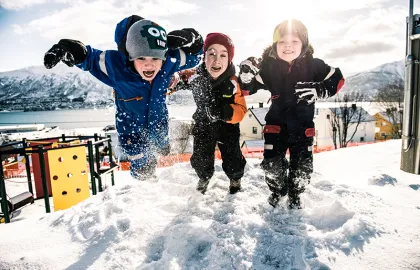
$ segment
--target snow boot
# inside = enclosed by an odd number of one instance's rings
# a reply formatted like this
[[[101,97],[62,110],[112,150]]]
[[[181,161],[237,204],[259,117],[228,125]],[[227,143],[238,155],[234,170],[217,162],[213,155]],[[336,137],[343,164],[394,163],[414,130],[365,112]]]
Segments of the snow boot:
[[[278,194],[273,192],[269,197],[268,199],[268,203],[273,207],[275,208],[278,204],[280,200],[281,196]]]
[[[230,183],[229,190],[230,194],[234,194],[241,190],[241,179],[233,180],[231,178]]]
[[[290,196],[290,193],[289,196],[289,209],[302,209],[303,207],[303,206],[300,199],[299,195]]]
[[[197,185],[196,190],[203,194],[205,194],[206,191],[210,180],[200,179]]]

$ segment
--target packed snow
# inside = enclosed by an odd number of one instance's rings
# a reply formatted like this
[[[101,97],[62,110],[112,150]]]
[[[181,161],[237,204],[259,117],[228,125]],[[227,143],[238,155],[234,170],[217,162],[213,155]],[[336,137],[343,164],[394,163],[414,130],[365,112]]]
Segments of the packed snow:
[[[106,190],[67,210],[47,214],[43,213],[42,199],[17,211],[9,224],[0,224],[0,269],[265,269],[420,269],[420,176],[406,173],[400,170],[401,141],[397,140],[321,153],[314,155],[314,172],[312,181],[303,196],[305,208],[301,210],[288,210],[285,198],[275,210],[266,201],[269,194],[258,159],[249,159],[243,179],[243,191],[233,195],[228,194],[228,178],[224,175],[220,161],[216,161],[216,169],[206,195],[195,192],[197,177],[189,163],[180,163],[171,167],[159,168],[157,180],[137,181],[131,178],[128,171],[116,172],[116,186],[108,186]],[[7,182],[7,189],[15,191],[19,184]]]

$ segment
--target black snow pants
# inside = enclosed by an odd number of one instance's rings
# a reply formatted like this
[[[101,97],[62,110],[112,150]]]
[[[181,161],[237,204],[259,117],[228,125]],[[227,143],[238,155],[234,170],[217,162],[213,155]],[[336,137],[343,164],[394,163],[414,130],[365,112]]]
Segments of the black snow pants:
[[[312,119],[307,121],[297,120],[296,115],[290,115],[286,117],[284,123],[273,125],[267,124],[264,129],[264,158],[261,165],[265,173],[265,180],[271,192],[275,193],[281,196],[289,195],[290,197],[297,196],[305,190],[305,186],[309,184],[313,170],[313,151],[312,153],[313,138],[315,131]],[[287,149],[289,151],[290,157],[288,161],[286,158]]]
[[[218,121],[210,124],[208,123],[203,124],[197,123],[194,125],[193,132],[194,141],[193,146],[193,153],[190,161],[192,166],[200,179],[207,180],[213,176],[214,172],[215,148],[217,144],[220,150],[222,159],[222,166],[223,170],[230,180],[236,180],[241,179],[244,174],[244,168],[246,164],[246,161],[242,154],[239,143],[240,132],[239,128],[239,124],[230,124],[222,121]]]

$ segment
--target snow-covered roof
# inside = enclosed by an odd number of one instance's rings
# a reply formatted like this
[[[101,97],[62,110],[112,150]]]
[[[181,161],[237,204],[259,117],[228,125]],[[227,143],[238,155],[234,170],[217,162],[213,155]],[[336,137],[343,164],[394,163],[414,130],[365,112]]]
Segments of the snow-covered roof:
[[[370,122],[375,121],[377,120],[373,117],[365,110],[361,107],[356,107],[357,112],[353,114],[352,113],[352,118],[350,121],[350,123],[354,123],[359,122],[358,116],[359,118],[359,111],[361,115],[360,123],[361,122]],[[333,113],[339,117],[341,117],[342,111],[346,108],[342,107],[338,107],[340,108],[329,108],[332,112]],[[352,110],[351,106],[346,109]]]
[[[265,117],[269,109],[270,108],[264,107],[260,108],[250,108],[249,111],[251,111],[256,118],[260,125],[263,126],[266,124],[265,119]]]
[[[246,148],[253,147],[264,147],[264,140],[246,140],[242,143],[242,147],[248,147]]]

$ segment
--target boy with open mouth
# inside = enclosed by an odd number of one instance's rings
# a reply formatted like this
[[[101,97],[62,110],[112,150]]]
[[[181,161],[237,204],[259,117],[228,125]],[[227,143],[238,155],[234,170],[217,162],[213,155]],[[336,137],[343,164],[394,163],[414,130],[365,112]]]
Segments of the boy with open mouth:
[[[170,79],[175,72],[194,67],[200,62],[203,40],[197,31],[191,28],[173,31],[167,34],[164,28],[152,21],[134,15],[124,19],[118,23],[115,32],[115,40],[119,49],[102,51],[85,45],[79,41],[67,39],[62,39],[45,54],[44,61],[45,68],[53,68],[58,62],[62,61],[69,66],[75,65],[83,70],[88,71],[96,78],[114,89],[116,109],[116,128],[118,133],[119,145],[130,161],[130,172],[133,177],[141,180],[154,176],[158,155],[168,155],[170,151],[168,133],[168,112],[166,104],[166,93]]]

